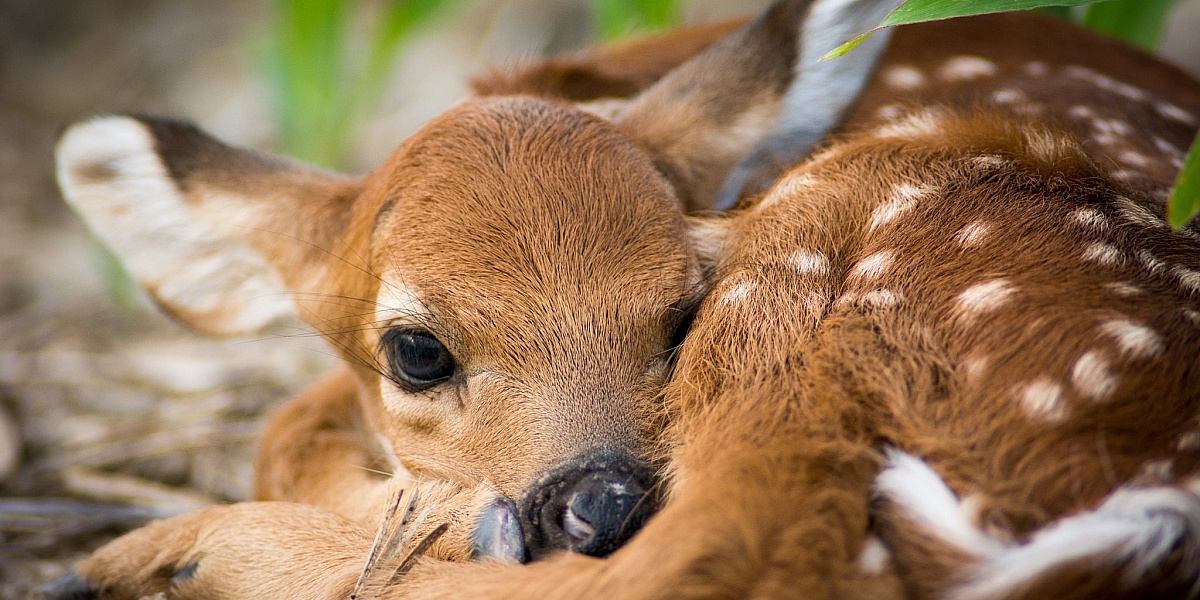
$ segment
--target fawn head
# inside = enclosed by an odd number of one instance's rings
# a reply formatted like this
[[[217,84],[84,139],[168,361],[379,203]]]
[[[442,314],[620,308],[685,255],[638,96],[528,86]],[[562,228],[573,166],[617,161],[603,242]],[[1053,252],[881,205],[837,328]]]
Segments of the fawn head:
[[[435,119],[404,143],[384,165],[362,179],[333,174],[291,161],[225,145],[182,123],[109,115],[75,124],[64,133],[57,150],[61,189],[95,232],[112,246],[153,300],[178,321],[204,332],[223,335],[251,333],[288,314],[298,314],[330,342],[356,373],[367,426],[383,438],[406,470],[417,478],[491,483],[501,498],[480,516],[478,553],[521,559],[564,548],[594,555],[608,554],[635,531],[654,505],[654,442],[665,415],[657,396],[688,313],[704,291],[706,258],[718,244],[682,210],[713,207],[725,176],[762,146],[802,153],[836,123],[865,80],[884,43],[879,35],[835,70],[816,61],[828,48],[875,23],[892,2],[782,1],[760,18],[678,67],[639,95],[610,106],[604,119],[585,107],[528,96],[473,98]],[[792,148],[775,138],[780,130],[793,133]]]

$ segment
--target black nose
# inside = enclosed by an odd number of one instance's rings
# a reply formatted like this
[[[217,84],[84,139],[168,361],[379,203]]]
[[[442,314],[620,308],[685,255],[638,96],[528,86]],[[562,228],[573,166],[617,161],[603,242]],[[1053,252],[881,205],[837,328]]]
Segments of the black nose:
[[[652,487],[653,472],[648,465],[625,454],[611,451],[598,451],[572,459],[545,474],[523,499],[521,509],[527,548],[531,558],[535,560],[555,550],[565,549],[593,556],[602,557],[612,553],[637,532],[657,507],[657,501],[648,492]]]

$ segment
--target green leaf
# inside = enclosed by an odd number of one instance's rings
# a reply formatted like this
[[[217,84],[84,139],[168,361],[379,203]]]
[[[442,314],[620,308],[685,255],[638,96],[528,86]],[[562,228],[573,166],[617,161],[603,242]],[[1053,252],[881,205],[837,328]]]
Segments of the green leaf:
[[[1183,167],[1177,179],[1168,202],[1168,221],[1174,229],[1180,229],[1188,223],[1200,213],[1200,134],[1195,139],[1188,153]]]
[[[1049,7],[1042,7],[1035,10],[1036,12],[1056,17],[1065,20],[1072,20],[1072,14],[1071,7],[1065,6],[1053,6]]]
[[[671,28],[678,24],[680,12],[678,0],[591,0],[591,9],[595,30],[600,39],[610,41],[638,31],[657,31]]]
[[[1161,40],[1169,13],[1176,0],[1116,0],[1098,3],[1088,8],[1083,24],[1088,28],[1117,38],[1147,50],[1155,50]]]
[[[966,16],[1040,8],[1054,6],[1070,6],[1090,4],[1096,0],[913,0],[909,0],[894,11],[881,23],[880,28],[891,26]]]
[[[1092,3],[1096,0],[908,0],[887,16],[882,23],[871,31],[839,46],[822,57],[823,60],[843,55],[850,50],[873,32],[886,27],[966,16],[1042,8],[1056,6],[1072,6]]]

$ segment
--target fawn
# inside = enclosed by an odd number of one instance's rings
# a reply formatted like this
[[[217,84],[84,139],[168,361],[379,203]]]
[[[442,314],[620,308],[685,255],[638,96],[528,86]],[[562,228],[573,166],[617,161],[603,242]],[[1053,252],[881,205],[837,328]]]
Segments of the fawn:
[[[378,520],[393,480],[418,489],[432,511],[428,525],[452,524],[428,552],[438,558],[536,559],[558,549],[605,556],[633,534],[656,505],[656,473],[663,459],[655,449],[664,414],[660,395],[678,333],[705,290],[705,266],[695,246],[705,241],[680,210],[698,211],[714,204],[723,173],[779,130],[807,132],[792,152],[801,153],[835,124],[854,99],[884,46],[882,37],[836,71],[816,62],[830,42],[811,31],[862,30],[884,15],[887,4],[783,2],[758,21],[713,44],[736,25],[715,25],[656,41],[638,42],[582,59],[604,66],[636,55],[643,64],[621,71],[594,69],[532,96],[487,88],[528,86],[551,79],[532,70],[480,80],[479,87],[495,96],[472,99],[440,116],[403,144],[388,163],[366,178],[354,179],[219,143],[184,123],[113,115],[79,123],[65,131],[57,150],[63,194],[123,259],[154,301],[177,320],[203,332],[224,335],[250,332],[296,310],[339,351],[347,366],[287,404],[272,417],[261,445],[256,482],[258,499],[310,503],[364,525]],[[713,96],[730,88],[711,76],[753,61],[761,72],[738,81],[739,94],[712,105]],[[394,478],[376,478],[367,471],[376,437],[396,459]],[[786,95],[826,87],[823,109],[798,113]],[[546,95],[603,100],[574,106]],[[712,124],[692,139],[691,124]]]
[[[493,597],[702,598],[769,597],[1066,598],[1200,597],[1200,235],[1194,226],[1172,232],[1163,221],[1163,200],[1200,116],[1200,84],[1149,56],[1061,24],[1019,15],[1004,15],[902,28],[837,140],[722,217],[694,221],[692,250],[716,265],[664,392],[663,442],[669,477],[667,503],[639,534],[605,560],[564,552],[528,565],[425,560],[384,593],[387,598]],[[324,510],[299,504],[252,503],[204,511],[147,526],[105,547],[79,566],[83,582],[123,598],[162,591],[180,568],[201,561],[171,588],[183,597],[327,597],[348,595],[371,541],[369,531]],[[751,154],[780,142],[768,132],[740,149]],[[693,119],[692,140],[713,124]],[[745,167],[727,159],[725,174]],[[692,173],[710,168],[698,158]],[[1036,42],[1057,40],[1050,52]]]

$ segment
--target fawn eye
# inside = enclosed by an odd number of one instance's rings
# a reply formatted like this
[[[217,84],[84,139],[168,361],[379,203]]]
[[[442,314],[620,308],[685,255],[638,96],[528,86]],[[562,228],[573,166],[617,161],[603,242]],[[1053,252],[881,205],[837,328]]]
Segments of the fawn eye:
[[[382,340],[392,373],[403,383],[417,391],[425,390],[451,377],[455,370],[455,361],[448,349],[435,337],[427,332],[394,329],[385,333]]]

